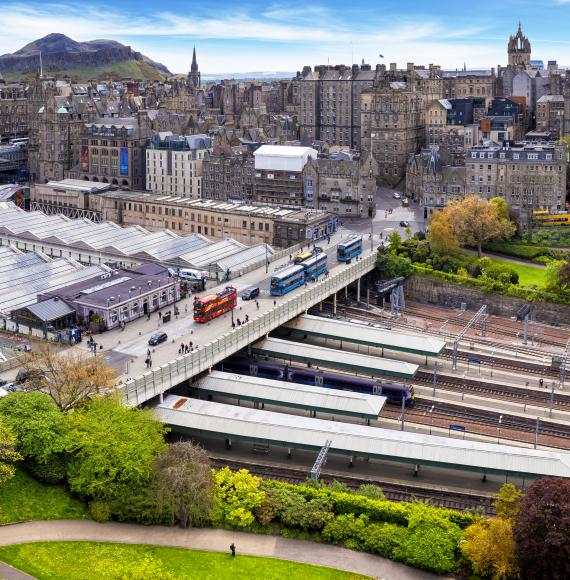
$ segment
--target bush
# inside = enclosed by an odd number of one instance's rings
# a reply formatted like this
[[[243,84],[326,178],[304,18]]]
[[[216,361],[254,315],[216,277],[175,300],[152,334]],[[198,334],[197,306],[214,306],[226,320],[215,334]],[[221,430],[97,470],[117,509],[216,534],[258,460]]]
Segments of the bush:
[[[531,260],[541,255],[549,255],[550,251],[548,247],[513,243],[497,242],[485,244],[484,249],[490,252],[506,255],[522,259]]]
[[[385,523],[383,524],[373,524],[369,526],[363,539],[363,549],[387,558],[394,558],[394,553],[396,549],[406,541],[409,535],[409,530],[404,527],[392,524]]]
[[[108,501],[112,514],[116,520],[123,522],[132,522],[144,525],[160,525],[171,526],[175,523],[172,513],[165,504],[162,509],[158,509],[157,492],[154,482],[152,484],[141,488],[125,488],[124,491]]]
[[[385,501],[385,497],[383,491],[379,486],[372,484],[362,484],[358,489],[357,494],[366,497],[370,499],[376,500]]]
[[[359,539],[367,534],[369,518],[365,515],[361,515],[357,517],[353,514],[344,514],[338,516],[326,524],[321,534],[325,540],[335,544],[343,543],[350,539]]]
[[[95,500],[89,503],[89,511],[91,516],[94,521],[101,523],[108,522],[111,518],[111,508],[108,502]]]
[[[376,266],[382,279],[389,279],[401,276],[409,276],[413,271],[411,260],[409,258],[391,254],[385,254],[379,253],[376,262]]]
[[[66,472],[66,466],[64,457],[60,454],[52,454],[49,459],[44,463],[40,463],[31,459],[25,462],[25,466],[32,476],[39,481],[50,484],[56,484],[61,482],[65,478]]]

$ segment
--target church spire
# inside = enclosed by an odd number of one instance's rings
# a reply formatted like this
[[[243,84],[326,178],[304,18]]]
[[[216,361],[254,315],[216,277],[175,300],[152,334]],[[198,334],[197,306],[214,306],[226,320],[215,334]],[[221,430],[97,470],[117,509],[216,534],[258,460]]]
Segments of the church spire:
[[[198,64],[197,66],[196,52],[195,45],[193,48],[193,53],[191,69],[192,70],[196,69],[197,71]],[[520,27],[520,20],[519,22],[519,29]]]
[[[188,74],[188,85],[193,88],[199,88],[201,83],[201,74],[200,74],[197,62],[195,45],[193,51],[192,62],[190,71]]]

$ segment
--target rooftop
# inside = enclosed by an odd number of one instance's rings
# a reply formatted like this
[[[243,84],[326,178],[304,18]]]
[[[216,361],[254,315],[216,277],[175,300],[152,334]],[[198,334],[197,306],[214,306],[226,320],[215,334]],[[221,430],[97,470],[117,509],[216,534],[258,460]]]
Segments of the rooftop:
[[[318,153],[315,149],[308,147],[304,147],[272,145],[263,145],[254,152],[254,156],[288,157],[291,158],[301,158],[306,155],[310,155],[316,157]]]
[[[111,185],[104,183],[99,183],[75,179],[64,179],[59,181],[50,181],[46,184],[41,186],[47,186],[56,189],[62,189],[82,192],[97,193],[108,190],[110,189]]]

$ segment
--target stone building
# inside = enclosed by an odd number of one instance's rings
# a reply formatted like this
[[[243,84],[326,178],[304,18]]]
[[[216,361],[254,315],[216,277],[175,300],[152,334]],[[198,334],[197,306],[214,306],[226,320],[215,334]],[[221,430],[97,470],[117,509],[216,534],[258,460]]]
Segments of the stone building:
[[[201,84],[201,74],[198,67],[196,55],[196,50],[193,46],[193,54],[190,73],[189,71],[188,76],[187,82],[189,87],[196,89],[200,88]]]
[[[206,135],[179,136],[168,133],[157,133],[152,136],[146,149],[146,189],[154,192],[173,195],[179,195],[191,198],[200,198],[202,194],[203,161],[212,150],[212,139]]]
[[[203,200],[161,195],[145,192],[112,191],[101,194],[97,199],[104,219],[126,226],[131,225],[139,225],[151,231],[168,229],[181,233],[191,233],[200,234],[215,239],[232,238],[249,246],[264,242],[277,247],[286,247],[307,240],[317,240],[335,232],[339,218],[329,213],[302,208],[292,209],[269,206],[246,204],[233,204],[223,201]]]
[[[406,164],[410,155],[418,151],[423,141],[424,124],[421,106],[421,96],[413,83],[380,81],[372,88],[361,93],[361,147],[371,152],[375,173],[381,181],[391,184],[396,184],[404,178]]]
[[[527,68],[530,66],[531,54],[531,45],[529,39],[523,34],[521,22],[519,21],[518,30],[516,34],[509,37],[508,48],[508,65],[514,68]]]
[[[484,97],[491,98],[497,94],[497,79],[494,68],[489,70],[472,70],[450,71],[443,71],[443,94],[444,98],[449,99],[473,97]]]
[[[67,175],[71,178],[111,184],[126,189],[144,189],[146,180],[145,163],[146,142],[152,133],[146,115],[140,114],[136,117],[118,118],[99,118],[90,123],[86,123],[82,133],[80,159],[77,166]]]
[[[564,135],[564,126],[565,98],[561,95],[544,95],[537,101],[536,116],[536,131],[550,131],[554,137],[560,137]]]
[[[560,210],[564,208],[566,199],[566,146],[560,142],[507,142],[501,145],[491,142],[471,148],[466,157],[466,174],[467,194],[479,195],[485,198],[503,197],[513,212],[524,220],[526,215],[533,210]]]
[[[466,167],[452,166],[441,158],[438,146],[423,149],[419,154],[410,156],[406,170],[406,194],[422,207],[426,208],[426,218],[434,209],[443,207],[451,201],[458,201],[465,196],[465,183]]]
[[[27,90],[25,86],[20,84],[9,84],[3,83],[0,75],[0,143],[8,142],[10,139],[27,137],[29,129],[28,116],[28,107]]]
[[[238,201],[239,200],[252,201],[254,189],[254,157],[241,155],[209,155],[203,162],[202,193],[202,197],[206,199]]]

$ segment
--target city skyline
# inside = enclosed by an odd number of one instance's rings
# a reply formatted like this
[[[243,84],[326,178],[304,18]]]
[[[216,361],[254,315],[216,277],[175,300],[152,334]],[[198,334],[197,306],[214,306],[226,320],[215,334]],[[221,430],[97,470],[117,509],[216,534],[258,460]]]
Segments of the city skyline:
[[[570,65],[570,41],[565,39],[563,14],[570,15],[570,0],[547,0],[538,7],[531,2],[506,0],[499,5],[488,0],[479,1],[476,17],[456,3],[444,0],[428,10],[418,0],[385,0],[379,3],[366,0],[351,8],[335,0],[306,6],[281,3],[244,2],[237,9],[234,3],[223,1],[216,4],[215,10],[196,2],[166,2],[159,8],[149,2],[126,0],[119,5],[105,2],[78,7],[65,2],[43,3],[33,0],[27,3],[9,2],[3,5],[4,34],[0,40],[0,54],[14,52],[29,42],[53,32],[65,34],[78,41],[108,38],[128,44],[177,73],[189,71],[193,45],[197,48],[199,65],[203,74],[238,73],[254,71],[295,71],[307,64],[338,64],[390,62],[440,65],[445,68],[488,68],[506,64],[506,45],[509,35],[515,33],[520,19],[525,33],[532,41],[533,59],[557,60],[560,65]]]

